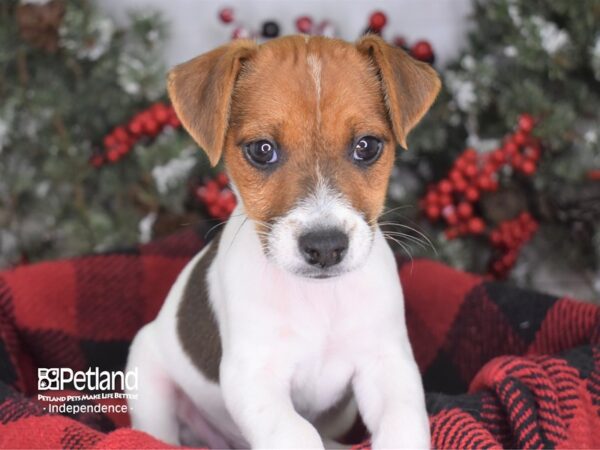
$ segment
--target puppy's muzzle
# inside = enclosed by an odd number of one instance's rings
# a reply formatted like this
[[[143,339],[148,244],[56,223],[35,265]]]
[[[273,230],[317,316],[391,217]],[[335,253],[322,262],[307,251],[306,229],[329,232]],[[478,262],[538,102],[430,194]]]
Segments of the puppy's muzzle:
[[[307,263],[312,266],[319,267],[323,269],[331,267],[340,263],[346,255],[349,243],[349,239],[346,233],[336,228],[330,228],[328,229],[318,230],[306,232],[299,237],[298,242],[300,252]]]

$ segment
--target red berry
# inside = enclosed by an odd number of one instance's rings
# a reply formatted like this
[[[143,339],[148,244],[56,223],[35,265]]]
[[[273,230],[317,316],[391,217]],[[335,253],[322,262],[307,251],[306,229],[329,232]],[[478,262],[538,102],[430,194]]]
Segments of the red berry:
[[[502,237],[499,231],[497,230],[493,230],[490,235],[490,239],[491,243],[495,246],[498,246],[502,241]]]
[[[493,162],[487,162],[484,167],[483,169],[483,173],[489,176],[495,173],[497,169],[497,167],[495,163]]]
[[[234,12],[232,8],[228,7],[224,8],[219,11],[219,19],[224,23],[231,23],[234,19]]]
[[[228,215],[231,213],[237,204],[237,202],[235,196],[233,196],[229,199],[228,199],[226,203],[228,211],[229,211]]]
[[[464,192],[468,187],[468,185],[464,178],[462,178],[454,182],[454,187],[455,191],[460,192]]]
[[[492,155],[492,159],[495,163],[499,165],[504,163],[505,161],[505,156],[502,150],[501,149],[497,149],[493,151]]]
[[[210,216],[217,218],[219,218],[221,213],[220,209],[221,209],[219,205],[215,203],[208,205],[208,211]]]
[[[160,128],[158,123],[154,120],[147,120],[144,124],[144,129],[147,134],[151,137],[155,137],[158,133]]]
[[[407,48],[407,44],[406,39],[402,36],[394,36],[393,40],[393,44],[397,47],[399,47],[405,49]]]
[[[534,174],[536,172],[537,168],[534,162],[530,160],[525,160],[522,165],[521,168],[522,172],[527,175],[530,176]]]
[[[130,138],[127,132],[124,127],[118,127],[113,131],[113,135],[117,141],[121,142],[126,141]]]
[[[462,179],[463,178],[461,174],[458,170],[454,169],[455,170],[451,170],[449,174],[449,177],[452,182],[454,182],[458,179]]]
[[[230,200],[235,200],[235,197],[232,191],[228,189],[225,190],[221,192],[220,200],[224,203],[228,203],[232,201]]]
[[[520,170],[522,169],[522,165],[524,161],[524,159],[522,155],[521,154],[517,154],[513,156],[513,158],[511,164],[515,170]]]
[[[111,133],[105,137],[103,141],[105,149],[109,150],[117,144],[117,140],[114,135],[114,134]]]
[[[470,161],[476,161],[477,159],[477,152],[475,149],[471,148],[468,148],[463,151],[462,156],[463,157],[467,160]]]
[[[444,232],[447,239],[450,240],[455,239],[457,236],[458,238],[459,233],[458,229],[453,227],[449,227],[451,228],[447,228]]]
[[[207,201],[206,200],[206,188],[201,186],[196,188],[195,193],[196,197],[203,202]]]
[[[522,146],[526,144],[527,140],[527,138],[526,134],[521,131],[517,131],[514,135],[513,137],[515,144],[519,145],[517,146]]]
[[[464,171],[466,168],[468,164],[468,163],[465,158],[461,157],[460,157],[455,161],[454,166],[454,168],[460,171]]]
[[[541,155],[541,150],[539,146],[532,145],[526,149],[525,155],[530,159],[535,162],[536,162],[540,159]]]
[[[374,31],[379,32],[384,28],[387,22],[387,18],[385,14],[381,11],[377,11],[372,13],[369,19],[369,28]]]
[[[115,152],[120,156],[122,156],[128,153],[131,147],[128,145],[124,143],[117,145],[114,149]]]
[[[177,128],[181,126],[181,123],[179,119],[176,115],[173,115],[169,120],[169,125],[174,128]]]
[[[159,124],[163,126],[167,124],[171,116],[171,114],[169,110],[164,104],[157,104],[157,108],[154,108],[154,116],[156,120]]]
[[[313,23],[312,19],[308,16],[300,16],[296,21],[296,27],[298,32],[307,34],[310,33],[313,27]]]
[[[505,267],[510,268],[513,266],[516,261],[516,257],[517,257],[516,253],[513,249],[513,251],[510,251],[503,256],[502,258],[502,262]]]
[[[438,219],[440,216],[440,211],[439,207],[432,205],[431,205],[427,207],[425,212],[428,218],[433,221]]]
[[[426,203],[430,205],[434,205],[438,203],[440,198],[436,191],[429,191],[425,197],[425,199]]]
[[[468,225],[469,231],[474,234],[478,234],[482,233],[485,229],[485,224],[482,219],[477,217],[474,217],[469,220]]]
[[[128,126],[129,132],[135,136],[139,136],[142,132],[142,125],[140,121],[136,119],[133,119]]]
[[[208,191],[219,192],[220,190],[218,184],[216,180],[208,180],[207,182],[206,180],[205,186]]]
[[[475,163],[471,163],[467,165],[464,171],[464,172],[467,176],[471,178],[477,175],[478,171],[477,167]]]
[[[526,114],[521,114],[518,120],[518,125],[519,129],[526,133],[529,133],[534,128],[535,124],[535,119],[529,114],[524,113]]]
[[[220,172],[216,177],[216,181],[221,188],[225,188],[229,183],[229,179],[226,173],[224,172]]]
[[[453,207],[447,207],[449,208],[445,208],[442,212],[442,216],[443,214],[444,218],[449,225],[456,225],[458,222],[458,217]]]
[[[503,273],[505,269],[505,268],[501,261],[495,261],[492,265],[492,269],[494,272],[495,273],[499,275]]]
[[[416,59],[424,62],[433,63],[434,61],[434,55],[433,50],[429,42],[425,41],[426,40],[422,40],[417,42],[411,47],[410,54]]]
[[[244,39],[249,38],[251,37],[251,33],[245,28],[241,26],[239,26],[234,29],[232,33],[232,39]]]
[[[519,225],[518,226],[518,222],[514,223],[513,222],[513,226],[511,230],[511,235],[515,242],[519,242],[522,240],[523,236],[523,231]]]
[[[442,194],[439,199],[439,205],[443,207],[445,207],[451,205],[452,201],[452,199],[450,195],[446,194]]]
[[[218,192],[213,190],[206,189],[204,193],[204,199],[203,199],[206,205],[214,205],[216,202],[218,198]]]
[[[510,140],[505,143],[503,147],[503,151],[509,156],[511,156],[515,155],[518,151],[518,147],[514,141]]]
[[[478,190],[474,187],[468,187],[465,193],[466,198],[471,202],[475,202],[479,199],[480,195]]]
[[[106,155],[109,162],[116,162],[120,157],[119,153],[115,150],[110,150]]]
[[[441,181],[440,182],[438,186],[441,193],[447,194],[451,193],[453,188],[452,184],[448,180],[445,179]]]
[[[472,208],[471,204],[470,204],[466,202],[462,202],[458,205],[457,210],[458,214],[460,218],[466,219],[472,216],[473,212],[473,208]]]
[[[491,184],[492,186],[491,179],[489,176],[482,175],[477,179],[477,183],[480,188],[485,191],[490,190]]]

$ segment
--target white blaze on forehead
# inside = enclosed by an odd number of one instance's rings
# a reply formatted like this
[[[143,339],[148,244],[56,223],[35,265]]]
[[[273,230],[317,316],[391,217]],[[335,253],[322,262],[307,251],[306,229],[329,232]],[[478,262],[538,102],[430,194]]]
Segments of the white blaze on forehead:
[[[322,67],[320,58],[316,54],[312,53],[308,53],[307,59],[307,63],[309,68],[310,74],[313,79],[315,85],[316,97],[316,105],[317,109],[316,113],[317,117],[317,122],[320,123],[320,108],[321,86],[321,71]]]

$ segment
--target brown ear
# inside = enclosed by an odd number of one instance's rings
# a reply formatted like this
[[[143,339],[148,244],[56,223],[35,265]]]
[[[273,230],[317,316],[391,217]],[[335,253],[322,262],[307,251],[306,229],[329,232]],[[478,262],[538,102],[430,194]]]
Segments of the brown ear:
[[[216,165],[221,157],[229,121],[229,113],[232,94],[237,77],[244,61],[251,56],[257,47],[255,42],[247,40],[236,40],[229,44],[216,49],[177,66],[170,71],[168,78],[168,91],[174,108],[184,127],[194,139],[207,154],[212,165]]]
[[[441,82],[436,72],[427,64],[414,59],[401,49],[388,44],[382,39],[374,35],[367,35],[356,43],[357,48],[371,59],[378,69],[382,84],[386,104],[391,120],[394,134],[398,143],[403,147],[407,149],[406,138],[411,129],[417,124],[433,103],[441,87]]]

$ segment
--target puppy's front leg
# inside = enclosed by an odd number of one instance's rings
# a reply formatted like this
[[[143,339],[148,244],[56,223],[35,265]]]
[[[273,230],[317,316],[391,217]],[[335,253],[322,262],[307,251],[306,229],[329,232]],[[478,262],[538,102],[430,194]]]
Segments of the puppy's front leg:
[[[399,347],[386,350],[383,346],[374,358],[363,361],[357,369],[352,383],[361,415],[372,436],[372,449],[413,448],[430,448],[430,431],[421,378],[410,348]]]
[[[323,449],[323,443],[316,429],[306,420],[296,412],[293,406],[286,380],[278,378],[277,370],[269,371],[254,370],[250,369],[244,364],[227,363],[223,362],[221,366],[221,387],[227,408],[245,437],[249,442],[252,448],[290,448]]]

